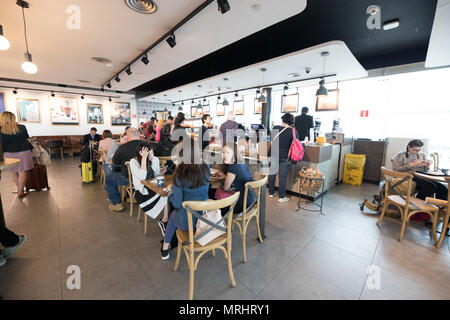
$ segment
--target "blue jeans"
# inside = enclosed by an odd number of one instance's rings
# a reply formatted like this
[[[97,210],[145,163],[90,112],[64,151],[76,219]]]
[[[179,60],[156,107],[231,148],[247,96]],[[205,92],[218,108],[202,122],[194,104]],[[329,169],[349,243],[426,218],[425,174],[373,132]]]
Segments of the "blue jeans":
[[[286,161],[282,161],[280,160],[279,164],[278,177],[279,187],[278,185],[279,194],[279,198],[282,198],[286,196],[286,190],[287,178],[290,166],[290,162]],[[269,185],[269,194],[273,195],[275,192],[275,188],[276,174],[272,175],[269,175],[268,183]]]
[[[129,185],[129,179],[124,176],[121,171],[117,172],[114,172],[108,171],[108,174],[106,170],[105,171],[105,189],[108,195],[108,197],[112,204],[115,205],[121,202],[121,197],[118,190],[118,186],[124,186]],[[104,166],[105,170],[107,165]],[[108,170],[110,169],[109,167]]]

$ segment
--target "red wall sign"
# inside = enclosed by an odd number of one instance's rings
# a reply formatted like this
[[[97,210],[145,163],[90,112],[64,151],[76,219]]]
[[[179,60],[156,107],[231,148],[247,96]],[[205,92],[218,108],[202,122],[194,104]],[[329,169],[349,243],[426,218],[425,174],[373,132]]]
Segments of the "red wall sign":
[[[134,113],[132,116],[133,119],[136,119],[137,117],[136,113],[135,115]]]
[[[368,117],[368,115],[369,111],[367,110],[361,110],[360,115],[360,117]]]

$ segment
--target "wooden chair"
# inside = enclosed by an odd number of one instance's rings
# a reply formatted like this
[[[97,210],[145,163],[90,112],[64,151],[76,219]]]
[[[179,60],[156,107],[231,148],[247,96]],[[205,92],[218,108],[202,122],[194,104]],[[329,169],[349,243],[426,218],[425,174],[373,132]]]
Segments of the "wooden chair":
[[[104,189],[105,185],[105,174],[103,166],[104,165],[106,161],[106,157],[107,153],[106,151],[100,151],[101,156],[102,164],[100,167],[100,183],[102,183]]]
[[[409,173],[405,173],[389,170],[382,166],[381,170],[386,182],[385,187],[385,197],[383,207],[379,218],[376,224],[379,225],[384,217],[386,210],[389,204],[392,204],[398,208],[401,214],[402,224],[399,239],[400,242],[403,237],[406,226],[411,216],[419,212],[423,212],[429,215],[433,223],[432,232],[435,243],[437,242],[436,235],[436,226],[439,213],[439,208],[435,206],[426,204],[426,202],[420,199],[411,196],[412,182],[413,175]],[[406,195],[389,195],[390,189],[395,189],[397,185],[402,183],[407,183],[407,191]],[[400,182],[393,183],[393,179],[400,178]]]
[[[51,157],[51,151],[54,150],[58,150],[60,153],[61,158],[64,162],[63,144],[63,140],[46,140],[46,145],[47,143],[50,159]]]
[[[436,248],[440,248],[446,236],[446,231],[450,226],[450,189],[449,189],[447,201],[433,198],[426,198],[426,203],[432,204],[437,206],[440,207],[440,215],[443,221],[441,234],[438,241],[436,242],[435,243]],[[448,185],[449,188],[450,186],[450,177],[445,177],[446,182]],[[435,236],[437,239],[437,234]],[[435,233],[437,233],[436,230]]]
[[[167,161],[172,161],[176,164],[177,157],[175,156],[159,156],[158,158],[160,162],[160,165],[163,166],[165,165]]]
[[[125,164],[127,167],[128,173],[129,185],[125,186],[122,186],[121,198],[121,202],[124,203],[125,195],[125,191],[128,195],[130,200],[130,217],[132,217],[133,213],[133,203],[134,199],[135,191],[132,181],[132,176],[130,168],[130,162],[126,160]],[[138,222],[140,219],[140,213],[141,209],[139,205],[138,207]]]
[[[242,237],[243,252],[243,256],[244,262],[247,262],[246,253],[246,234],[248,226],[253,217],[255,218],[259,240],[262,244],[263,240],[260,231],[260,226],[259,222],[260,212],[261,190],[263,186],[267,183],[269,177],[265,176],[263,179],[255,181],[248,182],[245,184],[245,188],[243,206],[243,212],[238,214],[233,214],[232,229],[236,224],[239,228],[239,230]],[[256,198],[256,202],[249,208],[247,208],[247,197],[249,190],[251,187],[255,194]]]
[[[193,300],[194,280],[194,273],[197,268],[200,258],[210,250],[215,256],[215,249],[219,249],[223,251],[228,263],[228,268],[230,280],[233,287],[236,285],[232,269],[231,252],[231,228],[233,211],[239,197],[239,192],[236,192],[235,194],[227,198],[219,200],[197,201],[186,201],[181,205],[186,209],[188,221],[188,227],[189,231],[184,231],[177,229],[176,233],[178,240],[178,250],[174,270],[176,271],[178,267],[182,249],[183,249],[187,260],[190,273],[189,284],[189,299]],[[227,222],[225,229],[226,233],[203,246],[195,242],[193,227],[193,222],[192,215],[199,217],[199,214],[195,211],[200,211],[205,212],[211,210],[216,210],[228,207],[230,208],[228,212],[222,219]],[[211,223],[207,223],[212,227],[209,229],[222,229]],[[200,253],[195,259],[195,252]]]
[[[436,171],[439,169],[439,154],[436,152],[435,152],[431,154],[433,158],[433,170]]]

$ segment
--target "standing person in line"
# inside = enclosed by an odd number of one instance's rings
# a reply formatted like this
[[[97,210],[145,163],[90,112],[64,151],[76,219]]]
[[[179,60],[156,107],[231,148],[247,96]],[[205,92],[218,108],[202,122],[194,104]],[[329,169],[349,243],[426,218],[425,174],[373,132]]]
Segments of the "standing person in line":
[[[290,166],[290,162],[288,157],[291,144],[293,140],[293,133],[294,115],[287,113],[281,117],[282,122],[282,126],[274,126],[272,130],[278,130],[279,133],[273,139],[269,153],[273,167],[273,162],[278,162],[278,171],[274,174],[269,176],[268,182],[269,186],[269,197],[275,197],[275,188],[276,174],[278,173],[279,188],[279,202],[286,202],[290,200],[286,195],[286,190],[287,178]],[[274,143],[278,143],[278,154],[272,154],[272,146]],[[298,132],[294,129],[297,139],[298,137]]]
[[[27,194],[24,190],[26,183],[27,176],[26,171],[33,169],[34,165],[31,150],[34,148],[28,140],[29,136],[26,127],[20,124],[17,124],[15,116],[13,113],[6,111],[0,115],[0,136],[5,158],[12,158],[19,159],[20,161],[19,165],[7,170],[14,173],[13,180],[17,187],[18,198],[24,198]]]
[[[314,128],[314,126],[313,117],[307,114],[310,110],[306,107],[303,107],[301,111],[301,115],[295,117],[295,128],[297,132],[299,135],[299,139],[300,141],[304,141],[307,136],[308,140],[308,141],[312,141],[310,135],[310,129]]]
[[[156,142],[160,142],[161,132],[162,128],[164,125],[164,120],[162,119],[160,119],[157,124],[156,129],[155,143]]]
[[[235,121],[234,120],[234,116],[232,111],[227,112],[227,121],[224,122],[220,127],[220,131],[222,138],[222,145],[224,145],[228,143],[232,143],[236,142],[236,137],[238,126],[237,122]]]
[[[211,141],[211,136],[210,131],[212,127],[211,120],[211,116],[208,114],[204,114],[202,117],[202,122],[203,124],[201,128],[201,138],[199,139],[202,143],[201,148],[203,150],[208,146]]]

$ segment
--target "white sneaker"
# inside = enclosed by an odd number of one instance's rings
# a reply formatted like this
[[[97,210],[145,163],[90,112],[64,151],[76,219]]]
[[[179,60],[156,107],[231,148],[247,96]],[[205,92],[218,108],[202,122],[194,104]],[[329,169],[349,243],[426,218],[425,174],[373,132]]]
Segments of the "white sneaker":
[[[270,199],[271,198],[274,198],[276,195],[275,194],[271,195],[273,194],[269,194]]]
[[[282,198],[281,198],[277,201],[281,203],[288,202],[290,199],[288,197],[284,197]]]
[[[3,255],[0,254],[0,267],[6,264],[7,260],[6,259]]]

